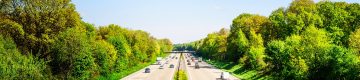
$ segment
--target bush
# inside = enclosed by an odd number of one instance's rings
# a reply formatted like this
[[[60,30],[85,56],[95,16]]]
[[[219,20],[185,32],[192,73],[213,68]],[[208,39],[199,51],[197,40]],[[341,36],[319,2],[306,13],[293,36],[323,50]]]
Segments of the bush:
[[[102,75],[107,75],[113,72],[114,72],[114,66],[116,61],[118,57],[117,55],[117,51],[116,51],[114,46],[103,40],[100,40],[96,42],[94,48],[94,58],[96,58],[95,61],[99,67],[98,67],[101,74]]]
[[[360,71],[360,65],[358,56],[354,53],[354,51],[349,50],[345,48],[338,46],[332,46],[331,50],[329,52],[329,56],[331,56],[331,57],[328,62],[329,66],[328,69],[330,70],[326,70],[323,74],[327,74],[329,76],[324,78],[328,79],[348,79],[353,80],[360,79],[360,75],[359,77]]]
[[[180,70],[178,71],[177,71],[174,77],[174,80],[188,80],[187,76],[185,72],[186,71]]]
[[[299,47],[301,38],[300,37],[295,35],[296,36],[294,36],[287,38],[286,42],[280,41],[273,41],[268,44],[267,51],[269,60],[272,65],[271,64],[272,69],[272,73],[279,79],[305,79],[307,78],[308,70],[309,68],[304,59],[298,54],[302,53],[297,51],[301,51]]]
[[[60,33],[55,41],[55,43],[53,46],[53,54],[51,55],[53,60],[51,61],[52,71],[56,74],[60,74],[63,78],[76,79],[89,79],[96,68],[95,66],[94,59],[92,56],[91,50],[91,46],[88,38],[86,34],[85,30],[77,28],[71,28],[61,33]]]
[[[118,72],[119,72],[126,69],[130,65],[129,62],[129,58],[131,54],[131,50],[130,45],[129,47],[126,40],[122,35],[118,35],[116,36],[110,36],[107,41],[111,44],[114,45],[114,46],[117,51],[117,57],[118,57],[115,63],[115,71]],[[138,60],[133,60],[132,64],[136,64]]]
[[[16,47],[15,43],[9,38],[5,38],[0,35],[0,79],[4,80],[8,79],[6,80],[31,79],[38,79],[36,80],[42,79],[46,79],[51,77],[45,72],[46,66],[45,67],[46,63],[43,60],[39,59],[38,59],[30,54],[28,55],[24,55],[20,53]]]

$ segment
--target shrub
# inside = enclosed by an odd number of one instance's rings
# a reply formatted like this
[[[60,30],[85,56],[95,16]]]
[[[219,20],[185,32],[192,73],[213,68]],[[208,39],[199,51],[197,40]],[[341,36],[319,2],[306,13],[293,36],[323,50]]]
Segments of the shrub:
[[[63,76],[64,78],[75,79],[87,79],[91,77],[93,72],[96,68],[95,67],[94,59],[92,56],[91,50],[91,46],[88,38],[86,34],[85,30],[84,30],[80,28],[71,28],[61,33],[60,33],[55,41],[55,43],[53,46],[53,54],[51,55],[53,60],[51,62],[52,70],[55,74],[59,74]]]
[[[114,70],[114,66],[116,61],[118,57],[117,55],[117,51],[116,51],[114,46],[103,40],[98,40],[100,41],[96,41],[94,48],[94,53],[95,63],[100,67],[98,67],[101,74],[102,75],[107,75],[113,72]]]
[[[24,55],[20,53],[16,47],[15,43],[9,38],[5,38],[0,35],[0,79],[14,80],[23,79],[46,79],[51,77],[45,72],[46,66],[45,67],[46,63],[43,60],[39,59],[38,59],[30,54],[28,55]]]

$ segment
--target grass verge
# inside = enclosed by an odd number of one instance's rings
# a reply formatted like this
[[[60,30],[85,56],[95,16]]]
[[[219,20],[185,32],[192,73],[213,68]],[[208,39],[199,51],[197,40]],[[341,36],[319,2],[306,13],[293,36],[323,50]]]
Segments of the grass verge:
[[[245,80],[243,79],[248,80],[269,80],[270,78],[270,80],[273,78],[270,76],[259,73],[259,71],[255,70],[250,70],[246,69],[240,65],[237,64],[232,62],[226,62],[216,61],[212,61],[206,60],[206,62],[222,70],[230,73],[234,76],[240,79]]]
[[[150,65],[150,63],[144,63],[142,64],[138,64],[137,66],[129,68],[125,71],[124,71],[117,73],[113,73],[109,75],[103,75],[98,78],[98,80],[118,80],[131,74],[132,73],[133,73],[145,67]]]
[[[187,76],[185,72],[186,71],[180,70],[176,72],[174,78],[174,80],[188,80]]]

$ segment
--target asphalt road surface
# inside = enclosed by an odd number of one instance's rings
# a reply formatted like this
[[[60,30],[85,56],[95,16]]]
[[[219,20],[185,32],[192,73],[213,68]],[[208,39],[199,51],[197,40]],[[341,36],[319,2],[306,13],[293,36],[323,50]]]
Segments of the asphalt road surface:
[[[222,71],[221,70],[216,68],[211,65],[206,63],[207,62],[201,61],[203,62],[199,62],[199,67],[200,67],[199,69],[195,69],[195,62],[198,60],[193,61],[192,62],[188,56],[187,59],[190,60],[191,64],[192,65],[187,65],[186,67],[186,71],[188,76],[188,80],[221,80],[220,77]],[[241,80],[237,78],[231,75],[230,74],[229,80]]]
[[[163,59],[161,62],[163,66],[164,64],[164,69],[159,69],[160,65],[151,65],[134,73],[133,73],[128,76],[121,79],[122,80],[173,80],[174,75],[179,63],[178,63],[180,59],[180,54],[177,54],[173,53],[169,56],[172,57],[174,56],[178,58],[177,59],[173,58],[175,59],[167,58],[169,59]],[[195,62],[198,60],[192,61],[190,60],[191,65],[187,65],[187,61],[185,61],[190,59],[189,57],[185,57],[189,53],[184,53],[183,55],[184,59],[182,62],[181,67],[184,71],[185,69],[188,79],[189,80],[221,80],[220,77],[222,71],[210,65],[205,62],[199,62],[200,69],[195,69]],[[241,80],[231,75],[229,80]],[[150,73],[145,73],[145,68],[150,68]],[[174,64],[175,65],[174,68],[169,68],[170,64]],[[165,64],[166,61],[168,61],[168,64]]]
[[[136,72],[131,74],[128,76],[121,79],[119,80],[173,80],[174,75],[177,67],[178,66],[178,62],[180,59],[180,54],[174,54],[174,53],[170,55],[171,57],[174,56],[178,58],[176,60],[175,58],[173,59],[170,58],[166,59],[165,58],[161,61],[161,65],[164,65],[163,69],[159,69],[160,65],[151,65],[140,70]],[[145,68],[150,68],[150,73],[145,73]],[[174,64],[175,65],[174,68],[169,68],[170,64]],[[165,64],[166,61],[169,61],[168,64]]]

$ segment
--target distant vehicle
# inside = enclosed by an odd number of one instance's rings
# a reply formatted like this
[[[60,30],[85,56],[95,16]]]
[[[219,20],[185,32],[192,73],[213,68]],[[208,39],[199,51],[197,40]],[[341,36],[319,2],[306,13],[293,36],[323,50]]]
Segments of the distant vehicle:
[[[220,79],[224,80],[228,80],[230,75],[228,72],[222,72],[220,76]]]
[[[200,57],[198,60],[198,62],[202,62],[202,58]]]
[[[174,68],[174,65],[172,64],[168,67],[173,68]]]
[[[160,65],[159,69],[163,69],[164,67],[164,65]]]
[[[168,61],[166,61],[165,64],[168,64]]]
[[[178,57],[175,58],[178,59]]]
[[[190,62],[190,60],[187,60],[187,62]]]
[[[189,63],[188,61],[187,65],[191,65],[190,61]]]
[[[160,62],[162,59],[162,57],[157,57],[157,60],[156,58],[157,65],[160,65],[162,63]]]
[[[150,73],[150,68],[146,68],[145,71],[145,73]]]
[[[161,65],[161,62],[159,61],[156,62],[157,65]]]
[[[195,69],[199,69],[200,67],[197,61],[195,64]]]

